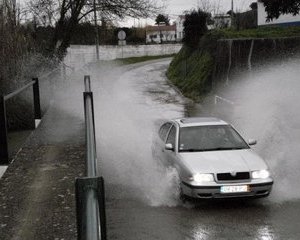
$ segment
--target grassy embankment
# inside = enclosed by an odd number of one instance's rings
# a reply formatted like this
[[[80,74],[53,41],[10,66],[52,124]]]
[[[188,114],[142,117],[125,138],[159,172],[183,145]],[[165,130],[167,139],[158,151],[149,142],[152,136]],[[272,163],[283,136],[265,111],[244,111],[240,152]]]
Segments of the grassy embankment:
[[[101,67],[105,69],[106,67],[115,66],[119,66],[132,64],[139,63],[152,60],[167,58],[171,58],[175,56],[177,54],[170,54],[168,55],[164,55],[146,56],[136,57],[124,58],[120,58],[113,60],[108,60],[110,61],[105,60],[101,60],[96,63],[93,63],[92,66],[97,67]]]
[[[167,55],[162,55],[150,56],[134,57],[120,59],[116,59],[117,62],[123,64],[133,64],[142,62],[147,61],[159,59],[166,58],[170,58],[175,56],[175,54],[171,54]]]
[[[167,75],[171,82],[181,90],[184,95],[194,100],[199,101],[202,95],[210,91],[211,78],[212,78],[216,55],[217,43],[218,39],[236,39],[269,38],[294,37],[300,36],[300,27],[294,27],[284,28],[278,27],[267,27],[263,28],[253,29],[238,31],[229,29],[219,30],[214,30],[209,32],[204,36],[201,39],[197,48],[192,49],[186,46],[183,46],[180,52],[176,55],[171,63],[167,73]]]

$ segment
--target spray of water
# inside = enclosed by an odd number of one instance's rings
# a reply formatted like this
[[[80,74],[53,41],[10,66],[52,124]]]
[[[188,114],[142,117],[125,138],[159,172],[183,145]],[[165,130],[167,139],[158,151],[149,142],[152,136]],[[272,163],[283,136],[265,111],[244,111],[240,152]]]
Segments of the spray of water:
[[[152,94],[147,94],[146,88],[151,88],[160,83],[164,83],[161,70],[167,66],[168,61],[162,63],[158,63],[140,67],[130,71],[123,68],[111,68],[104,77],[100,79],[96,71],[94,77],[100,80],[98,86],[93,87],[94,91],[95,113],[99,162],[99,169],[105,178],[111,189],[108,193],[108,197],[141,200],[152,206],[175,206],[178,202],[178,192],[176,186],[178,186],[176,171],[171,168],[167,169],[162,167],[152,155],[152,143],[154,135],[159,127],[155,124],[157,119],[162,118],[171,118],[182,114],[183,110],[183,106],[178,104],[164,103],[160,101],[155,101]],[[168,95],[178,95],[171,91]]]
[[[239,81],[232,82],[226,89],[219,90],[220,94],[234,102],[234,106],[229,108],[227,115],[223,110],[224,118],[232,123],[241,131],[245,137],[258,139],[258,144],[255,149],[267,162],[273,174],[275,184],[270,199],[276,201],[282,201],[300,199],[300,193],[298,190],[300,167],[300,150],[299,146],[300,138],[300,113],[299,108],[300,96],[299,91],[300,87],[299,74],[300,76],[299,59],[295,59],[282,64],[275,64],[257,71],[247,76],[242,76]]]
[[[153,93],[156,89],[158,93],[164,82],[162,75],[163,70],[167,67],[168,62],[164,62],[141,67],[124,73],[125,68],[105,66],[105,71],[88,69],[88,73],[92,75],[96,119],[99,166],[99,170],[110,186],[116,186],[116,190],[109,193],[115,197],[139,199],[153,206],[165,205],[173,206],[178,204],[178,192],[175,187],[179,184],[175,169],[166,169],[161,167],[152,155],[151,148],[153,137],[159,127],[155,123],[157,119],[178,117],[183,115],[184,107],[176,97],[177,93],[168,92],[153,98]],[[298,147],[300,138],[300,114],[298,104],[300,97],[298,91],[300,84],[298,78],[300,71],[298,60],[292,60],[284,64],[276,64],[240,77],[239,81],[229,82],[229,86],[224,89],[219,89],[217,93],[234,102],[234,106],[221,114],[215,113],[214,114],[232,123],[242,133],[245,138],[257,138],[258,144],[254,149],[267,161],[275,181],[273,192],[269,199],[273,201],[282,201],[300,199],[300,193],[295,190],[298,186],[298,179],[300,168],[300,148]],[[151,94],[144,91],[151,87]],[[166,95],[174,99],[164,99]]]

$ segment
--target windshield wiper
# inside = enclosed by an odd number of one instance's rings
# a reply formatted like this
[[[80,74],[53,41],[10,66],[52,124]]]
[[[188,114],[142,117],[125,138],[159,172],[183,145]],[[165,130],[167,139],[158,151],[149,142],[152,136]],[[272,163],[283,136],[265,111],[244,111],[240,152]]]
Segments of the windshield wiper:
[[[234,147],[228,148],[218,147],[220,148],[206,149],[204,150],[207,151],[213,151],[228,150],[235,150],[246,149],[243,147]]]
[[[192,149],[185,149],[179,151],[181,152],[198,152],[213,151],[229,150],[238,150],[245,149],[245,147],[234,147],[228,148],[218,147],[220,148],[204,149],[196,149],[190,148]]]
[[[236,148],[232,148],[232,150],[237,150],[246,149],[246,147],[234,147]]]
[[[204,151],[206,150],[200,149],[182,149],[184,150],[180,150],[180,152],[199,152]]]

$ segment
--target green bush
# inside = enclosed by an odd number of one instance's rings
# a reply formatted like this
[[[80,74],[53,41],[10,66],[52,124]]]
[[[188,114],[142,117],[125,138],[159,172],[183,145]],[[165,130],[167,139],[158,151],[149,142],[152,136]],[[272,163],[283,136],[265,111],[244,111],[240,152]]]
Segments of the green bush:
[[[220,29],[207,32],[198,42],[197,46],[193,48],[186,44],[182,47],[181,51],[174,57],[167,72],[167,75],[170,81],[181,90],[184,95],[195,100],[200,100],[202,95],[210,91],[212,82],[213,72],[215,64],[216,55],[216,51],[218,44],[218,40],[223,39],[235,39],[267,38],[294,37],[300,36],[300,27],[290,27],[286,28],[278,27],[262,27],[264,28],[250,29],[239,31],[231,29]]]
[[[181,50],[179,54],[174,58],[171,64],[167,73],[168,77],[174,85],[178,87],[182,92],[186,96],[195,100],[199,100],[200,96],[205,93],[209,92],[211,88],[211,81],[213,70],[214,63],[213,56],[209,51],[196,51],[191,53],[191,49],[184,46]]]
[[[207,19],[208,21],[210,15],[202,10],[198,9],[198,11],[195,10],[190,13],[185,15],[184,28],[184,36],[183,41],[186,45],[190,47],[194,47],[197,46],[200,39],[207,31],[208,30],[207,25]]]

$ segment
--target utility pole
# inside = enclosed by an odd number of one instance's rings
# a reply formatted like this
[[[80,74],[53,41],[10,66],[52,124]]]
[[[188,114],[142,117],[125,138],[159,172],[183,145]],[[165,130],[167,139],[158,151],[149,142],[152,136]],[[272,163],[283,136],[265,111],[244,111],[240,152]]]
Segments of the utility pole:
[[[17,25],[17,8],[16,3],[17,5],[16,0],[13,0],[12,3],[13,7],[12,11],[13,9],[13,19],[14,23],[13,21],[14,27]]]
[[[96,58],[98,62],[99,60],[99,32],[97,22],[97,17],[96,4],[96,0],[93,0],[94,14],[94,21],[95,27],[96,41],[95,45],[96,43]]]
[[[234,23],[234,11],[233,13],[234,8],[234,4],[233,0],[231,2],[231,26],[233,29]]]

